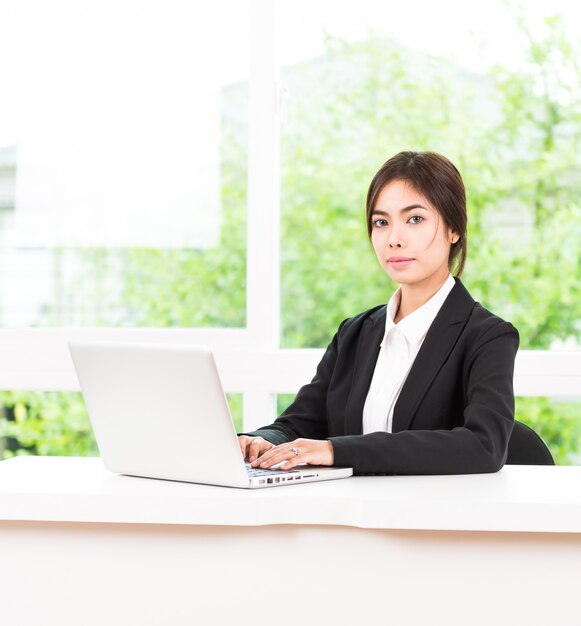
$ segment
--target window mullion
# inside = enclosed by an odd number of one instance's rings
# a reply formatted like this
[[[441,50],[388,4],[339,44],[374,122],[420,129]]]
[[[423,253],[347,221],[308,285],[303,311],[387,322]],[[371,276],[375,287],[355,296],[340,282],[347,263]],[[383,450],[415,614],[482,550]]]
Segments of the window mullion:
[[[252,0],[251,5],[251,36],[249,92],[248,183],[247,268],[247,328],[255,343],[253,347],[268,350],[276,350],[279,345],[280,310],[279,285],[280,263],[279,218],[279,87],[277,79],[275,24],[275,3],[270,0]]]

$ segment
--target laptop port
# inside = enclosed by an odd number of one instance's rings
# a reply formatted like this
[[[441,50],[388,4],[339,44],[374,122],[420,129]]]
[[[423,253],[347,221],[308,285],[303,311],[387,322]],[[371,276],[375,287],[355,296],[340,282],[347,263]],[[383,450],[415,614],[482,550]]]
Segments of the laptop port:
[[[265,484],[265,480],[264,479],[260,479],[259,482],[259,484]]]
[[[280,478],[278,477],[277,477],[274,479],[275,483],[279,483],[280,482]]]
[[[273,482],[273,478],[268,478],[267,481],[268,484],[272,484]]]

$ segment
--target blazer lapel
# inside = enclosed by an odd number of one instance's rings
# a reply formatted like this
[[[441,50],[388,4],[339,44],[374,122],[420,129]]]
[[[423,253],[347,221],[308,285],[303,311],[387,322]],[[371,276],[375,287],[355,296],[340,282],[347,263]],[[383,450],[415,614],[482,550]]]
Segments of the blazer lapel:
[[[351,390],[345,410],[345,435],[357,435],[362,434],[362,422],[363,408],[369,387],[372,379],[380,349],[380,345],[385,332],[386,305],[367,318],[363,324],[357,348]]]
[[[427,391],[452,350],[469,317],[475,302],[459,279],[455,278],[456,283],[435,318],[429,329],[402,388],[394,409],[392,432],[399,432],[408,429]]]

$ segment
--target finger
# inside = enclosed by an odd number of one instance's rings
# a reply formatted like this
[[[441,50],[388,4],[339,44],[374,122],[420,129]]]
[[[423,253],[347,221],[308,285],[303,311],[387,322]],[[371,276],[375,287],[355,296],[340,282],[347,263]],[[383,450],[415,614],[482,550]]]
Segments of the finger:
[[[309,443],[305,440],[300,438],[293,441],[275,446],[274,444],[253,462],[252,463],[253,467],[263,467],[261,463],[265,463],[264,468],[270,467],[285,460],[289,457],[289,452],[302,446],[305,446]]]
[[[272,454],[285,453],[292,449],[293,447],[297,447],[297,439],[295,441],[277,445],[272,444],[269,448],[261,449],[261,455],[258,460],[261,462],[269,460]]]
[[[251,462],[258,458],[260,450],[260,445],[261,441],[260,438],[254,438],[250,443],[248,455],[250,463]]]
[[[283,471],[287,471],[293,468],[300,463],[302,463],[305,461],[298,460],[294,457],[282,463],[278,468],[279,470]]]
[[[288,470],[300,464],[304,463],[308,463],[312,455],[307,451],[300,449],[296,447],[292,447],[290,451],[292,455],[281,465],[279,469],[283,470]],[[299,450],[298,454],[295,453],[295,450]]]
[[[238,437],[239,446],[244,460],[246,460],[246,455],[248,439],[246,436],[242,436]]]
[[[290,448],[285,451],[279,451],[275,454],[266,460],[260,461],[260,468],[268,468],[283,462],[292,460],[296,458],[297,456]]]
[[[282,471],[287,471],[291,469],[300,464],[308,463],[311,456],[309,453],[301,452],[300,451],[298,455],[291,451],[291,456],[282,463],[278,468]]]
[[[281,446],[281,445],[278,446],[272,445],[272,447],[265,450],[261,450],[259,455],[252,464],[253,466],[257,466],[264,462],[269,462],[275,455],[279,455],[285,451],[286,445]]]
[[[253,439],[250,443],[248,454],[249,460],[251,463],[257,459],[263,452],[269,450],[275,446],[270,442],[260,437],[258,437]]]

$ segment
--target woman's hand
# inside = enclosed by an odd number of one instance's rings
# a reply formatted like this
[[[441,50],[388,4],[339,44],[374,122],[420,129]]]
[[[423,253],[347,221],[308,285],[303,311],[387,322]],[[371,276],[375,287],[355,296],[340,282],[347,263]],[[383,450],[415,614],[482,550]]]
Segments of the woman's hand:
[[[323,465],[332,466],[334,462],[334,450],[331,442],[327,440],[297,439],[291,442],[272,447],[251,463],[253,467],[258,467],[264,469],[270,468],[274,465],[282,463],[279,469],[285,471],[299,464],[304,463],[315,465]]]
[[[274,447],[274,444],[260,437],[254,437],[242,435],[238,437],[240,447],[244,460],[252,462],[262,453],[267,451]]]

